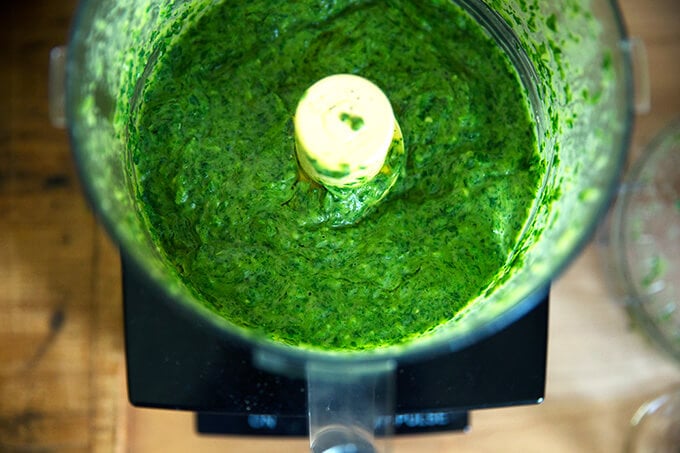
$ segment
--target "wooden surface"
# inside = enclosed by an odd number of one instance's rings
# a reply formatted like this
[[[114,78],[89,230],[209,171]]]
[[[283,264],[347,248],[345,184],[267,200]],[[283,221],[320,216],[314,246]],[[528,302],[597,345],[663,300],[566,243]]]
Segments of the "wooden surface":
[[[75,1],[26,0],[1,7],[0,116],[0,452],[63,452],[117,451],[148,452],[231,451],[235,452],[306,451],[306,441],[201,437],[194,434],[191,414],[131,408],[126,402],[122,342],[120,271],[117,253],[88,210],[75,175],[65,132],[51,128],[47,116],[47,64],[50,47],[64,43]],[[411,437],[395,441],[395,452],[444,451],[497,452],[620,452],[630,416],[643,400],[680,382],[679,367],[663,358],[634,331],[604,285],[596,247],[591,246],[552,289],[547,396],[543,405],[474,412],[470,433]],[[652,91],[652,112],[638,118],[633,144],[634,155],[670,119],[680,114],[680,4],[677,0],[623,0],[621,4],[631,34],[642,38],[647,45]]]
[[[51,46],[66,42],[68,24],[75,6],[75,1],[32,1],[3,3],[1,18],[3,59],[0,64],[2,117],[0,141],[0,452],[27,451],[107,452],[124,443],[124,419],[122,340],[120,275],[117,255],[86,206],[75,174],[65,132],[51,127],[47,117],[47,89],[48,57]]]

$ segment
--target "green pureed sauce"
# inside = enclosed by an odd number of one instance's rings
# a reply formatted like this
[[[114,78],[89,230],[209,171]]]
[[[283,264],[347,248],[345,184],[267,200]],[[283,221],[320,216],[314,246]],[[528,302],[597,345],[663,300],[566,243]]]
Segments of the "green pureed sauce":
[[[507,56],[475,21],[449,1],[257,1],[218,3],[169,39],[147,78],[129,137],[141,208],[158,245],[184,282],[206,306],[229,321],[286,344],[324,350],[366,350],[408,342],[444,324],[502,275],[529,215],[546,168],[537,151],[536,132],[525,91]],[[329,226],[323,207],[332,201],[324,189],[299,180],[292,118],[302,93],[318,79],[337,73],[354,73],[373,81],[387,94],[401,127],[408,156],[406,172],[374,211],[357,223],[341,228]]]

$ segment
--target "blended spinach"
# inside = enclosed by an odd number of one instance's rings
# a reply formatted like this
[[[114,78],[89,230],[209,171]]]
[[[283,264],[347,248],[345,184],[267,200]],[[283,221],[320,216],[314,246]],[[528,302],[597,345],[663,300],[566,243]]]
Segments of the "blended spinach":
[[[527,219],[546,168],[537,151],[535,127],[523,87],[507,56],[472,18],[448,0],[411,1],[307,0],[293,2],[256,0],[249,2],[224,1],[209,8],[176,36],[168,37],[146,81],[130,133],[130,144],[141,208],[158,245],[186,285],[216,314],[276,341],[303,347],[337,350],[363,350],[408,342],[447,322],[502,274]],[[333,198],[325,189],[300,179],[296,159],[292,116],[304,91],[319,79],[335,73],[354,73],[373,81],[387,94],[401,127],[407,155],[406,170],[388,195],[368,216],[351,225],[335,228],[326,215]]]

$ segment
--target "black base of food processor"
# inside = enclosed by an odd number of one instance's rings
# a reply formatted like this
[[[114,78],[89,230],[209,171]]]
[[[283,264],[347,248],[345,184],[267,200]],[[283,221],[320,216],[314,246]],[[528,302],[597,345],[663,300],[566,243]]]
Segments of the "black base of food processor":
[[[246,345],[235,343],[223,337],[206,321],[196,316],[190,317],[167,301],[124,256],[123,273],[126,350],[129,399],[134,406],[178,409],[197,412],[197,431],[206,434],[306,436],[308,429],[306,415],[306,381],[302,378],[291,378],[263,371],[253,364],[253,352]],[[394,426],[396,434],[465,430],[468,426],[468,411],[475,409],[540,403],[544,397],[548,325],[548,288],[540,301],[526,314],[506,328],[465,348],[444,355],[398,365],[396,376],[396,411]]]

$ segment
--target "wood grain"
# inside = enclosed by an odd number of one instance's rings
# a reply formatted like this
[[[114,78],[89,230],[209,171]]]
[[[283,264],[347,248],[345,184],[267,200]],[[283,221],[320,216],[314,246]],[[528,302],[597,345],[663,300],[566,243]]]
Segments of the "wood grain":
[[[65,132],[51,127],[47,117],[47,64],[50,47],[64,43],[76,1],[27,0],[3,6],[0,22],[2,61],[0,76],[0,452],[101,452],[116,451],[147,452],[232,451],[237,452],[306,451],[306,440],[203,437],[195,435],[191,413],[131,408],[126,401],[121,318],[121,282],[118,254],[86,206],[74,170]],[[471,433],[412,437],[395,440],[395,452],[447,451],[494,452],[618,452],[622,448],[630,415],[643,400],[680,382],[679,368],[658,353],[634,331],[604,282],[597,247],[592,245],[557,283],[552,292],[547,397],[543,405],[474,412]],[[680,115],[680,3],[676,0],[620,1],[631,34],[642,38],[647,45],[652,95],[652,112],[637,118],[633,146],[634,156],[672,118]]]
[[[1,133],[0,208],[0,451],[110,451],[123,441],[121,422],[125,416],[122,379],[123,371],[120,274],[117,253],[97,224],[85,203],[74,171],[66,133],[51,126],[47,116],[48,57],[51,47],[66,43],[68,26],[75,7],[75,1],[26,1],[4,6],[2,27],[9,34],[2,72],[3,87],[7,87]]]

